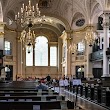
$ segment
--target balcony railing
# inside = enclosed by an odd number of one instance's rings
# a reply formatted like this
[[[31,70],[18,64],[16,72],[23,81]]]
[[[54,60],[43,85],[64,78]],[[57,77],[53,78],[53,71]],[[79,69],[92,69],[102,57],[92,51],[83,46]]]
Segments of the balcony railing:
[[[90,61],[95,61],[104,59],[103,58],[103,50],[99,50],[99,51],[94,52],[90,54]]]

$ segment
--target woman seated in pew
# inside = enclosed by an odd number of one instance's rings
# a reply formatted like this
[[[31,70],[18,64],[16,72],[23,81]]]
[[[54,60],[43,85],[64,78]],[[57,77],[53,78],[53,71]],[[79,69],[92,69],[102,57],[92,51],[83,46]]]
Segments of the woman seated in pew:
[[[38,85],[36,86],[36,90],[42,89],[43,90],[48,90],[48,86],[47,88],[43,83],[40,82],[42,81],[38,81]]]

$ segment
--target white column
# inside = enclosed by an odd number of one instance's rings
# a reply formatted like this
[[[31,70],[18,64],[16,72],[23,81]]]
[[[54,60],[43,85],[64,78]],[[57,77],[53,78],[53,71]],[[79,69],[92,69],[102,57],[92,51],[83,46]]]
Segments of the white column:
[[[72,38],[71,40],[72,34],[72,30],[66,30],[67,36],[67,58],[66,56],[67,60],[66,58],[66,64],[67,76],[71,76],[71,58],[72,56],[70,50],[69,52],[69,47],[71,44],[71,42]]]
[[[104,37],[103,41],[104,39],[103,53],[103,73],[102,77],[109,77],[110,76],[109,73],[109,64],[108,59],[106,53],[106,51],[109,46],[109,21],[110,11],[108,12],[109,11],[104,11],[104,24],[103,22],[104,26],[103,29],[104,27]]]
[[[62,59],[62,39],[60,38],[58,38],[58,75],[61,75],[62,73],[62,63],[61,65]]]
[[[92,69],[92,62],[90,62],[89,57],[90,53],[92,53],[92,47],[90,47],[87,43],[86,47],[86,51],[87,59],[86,68],[86,72],[85,77],[89,78],[93,78]]]

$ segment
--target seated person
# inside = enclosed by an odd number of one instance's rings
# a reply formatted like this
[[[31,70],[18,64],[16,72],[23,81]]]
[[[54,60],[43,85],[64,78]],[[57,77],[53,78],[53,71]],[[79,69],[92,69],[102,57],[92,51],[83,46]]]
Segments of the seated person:
[[[45,85],[40,82],[42,81],[38,81],[38,86],[36,86],[36,90],[42,89],[43,90],[47,90],[48,89]]]
[[[41,83],[45,83],[45,78],[41,78],[40,82],[41,80]]]

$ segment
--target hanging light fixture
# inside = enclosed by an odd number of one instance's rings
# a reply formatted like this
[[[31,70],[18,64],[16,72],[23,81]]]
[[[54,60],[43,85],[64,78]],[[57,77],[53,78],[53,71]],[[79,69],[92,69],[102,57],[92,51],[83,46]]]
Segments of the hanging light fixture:
[[[87,42],[87,43],[90,47],[94,44],[96,37],[95,33],[94,33],[92,28],[94,27],[90,26],[87,31],[86,34],[85,39]]]
[[[39,9],[38,4],[37,2],[36,6],[32,5],[32,4],[31,0],[29,0],[29,2],[27,6],[25,6],[23,2],[22,6],[21,11],[20,13],[19,11],[17,15],[15,15],[15,21],[20,24],[21,24],[22,27],[29,26],[27,27],[32,27],[34,24],[48,22],[48,23],[52,23],[52,20],[44,15],[42,17],[41,15],[41,11]]]
[[[21,26],[24,27],[26,25],[30,26],[28,27],[32,27],[32,26],[34,23],[34,19],[36,18],[40,18],[41,17],[41,13],[38,6],[38,2],[36,5],[36,7],[32,5],[31,0],[29,0],[29,2],[27,6],[25,6],[23,2],[22,6],[21,11],[20,13],[19,11],[17,15],[15,15],[15,20],[21,23]]]
[[[20,40],[27,48],[28,46],[29,54],[31,49],[35,44],[35,35],[34,30],[32,33],[30,27],[28,32],[25,30],[24,29],[21,33]]]
[[[94,31],[93,30],[93,26],[91,24],[91,0],[90,1],[90,25],[89,25],[86,33],[85,40],[86,40],[88,45],[91,46],[94,44],[96,36],[95,35]]]

